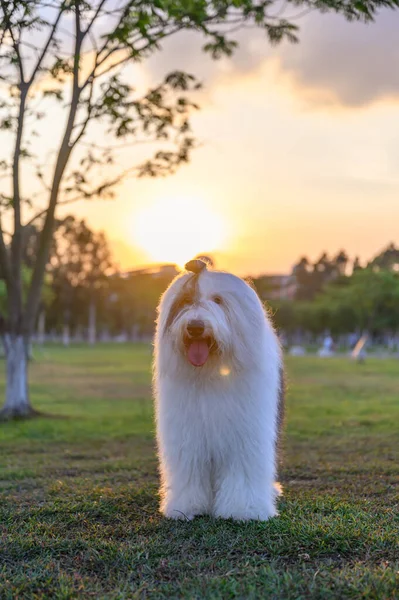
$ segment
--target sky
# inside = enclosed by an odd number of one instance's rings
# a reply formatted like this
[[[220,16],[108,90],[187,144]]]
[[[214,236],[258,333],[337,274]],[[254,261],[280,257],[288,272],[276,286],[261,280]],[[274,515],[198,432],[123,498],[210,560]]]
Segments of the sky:
[[[201,40],[194,34],[181,34],[165,44],[162,51],[142,65],[127,72],[131,83],[142,87],[160,80],[169,70],[186,69],[203,80],[204,88],[198,99],[202,109],[193,116],[192,123],[200,147],[192,154],[191,163],[167,178],[149,180],[128,178],[118,189],[115,199],[78,204],[73,210],[97,229],[106,230],[115,258],[123,270],[157,262],[175,262],[182,264],[196,253],[212,253],[218,267],[243,275],[265,273],[288,273],[301,255],[315,259],[324,251],[333,254],[343,248],[353,257],[358,255],[364,262],[392,241],[399,244],[399,47],[397,40],[399,13],[384,11],[373,24],[348,23],[340,16],[312,14],[300,20],[300,44],[292,45],[286,42],[272,49],[261,34],[253,30],[239,35],[240,46],[233,59],[214,62],[201,51]],[[118,154],[121,165],[129,166],[140,158],[140,151],[127,148]]]

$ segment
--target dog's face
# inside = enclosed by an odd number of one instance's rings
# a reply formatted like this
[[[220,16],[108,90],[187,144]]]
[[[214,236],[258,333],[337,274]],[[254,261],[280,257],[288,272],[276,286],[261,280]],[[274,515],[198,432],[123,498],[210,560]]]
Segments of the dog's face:
[[[187,273],[175,279],[164,295],[160,303],[157,330],[157,346],[160,352],[164,348],[170,354],[174,354],[180,361],[191,367],[216,367],[220,369],[223,365],[234,368],[243,363],[247,364],[253,347],[259,337],[259,331],[264,329],[265,316],[262,306],[254,290],[241,279],[230,274],[205,269],[198,274]],[[168,361],[172,364],[172,355]]]

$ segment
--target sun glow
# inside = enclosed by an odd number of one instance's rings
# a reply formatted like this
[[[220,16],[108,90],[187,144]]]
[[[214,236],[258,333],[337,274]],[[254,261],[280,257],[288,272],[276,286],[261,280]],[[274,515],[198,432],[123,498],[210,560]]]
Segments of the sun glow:
[[[227,232],[227,224],[223,218],[210,208],[201,197],[179,197],[173,196],[160,199],[141,210],[134,219],[132,234],[135,242],[147,253],[149,260],[156,262],[170,262],[181,266],[196,255],[211,253],[223,247],[226,242]]]

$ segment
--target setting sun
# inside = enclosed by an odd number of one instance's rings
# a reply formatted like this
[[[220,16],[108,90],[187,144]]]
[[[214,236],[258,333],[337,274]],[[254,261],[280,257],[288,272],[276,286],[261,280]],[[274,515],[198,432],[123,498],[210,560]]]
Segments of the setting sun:
[[[146,207],[135,217],[132,231],[134,242],[146,252],[149,260],[156,262],[171,262],[181,266],[198,253],[210,253],[221,248],[225,244],[227,235],[227,224],[223,218],[209,207],[201,197],[179,197],[173,196],[163,198]]]

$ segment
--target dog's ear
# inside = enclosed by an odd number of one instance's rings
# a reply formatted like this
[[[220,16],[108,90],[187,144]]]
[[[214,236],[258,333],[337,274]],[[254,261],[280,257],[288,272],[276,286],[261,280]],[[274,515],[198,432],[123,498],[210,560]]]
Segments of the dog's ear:
[[[185,264],[185,268],[186,270],[198,275],[199,274],[205,269],[207,268],[207,264],[203,260],[197,259],[195,259],[190,261]]]

